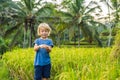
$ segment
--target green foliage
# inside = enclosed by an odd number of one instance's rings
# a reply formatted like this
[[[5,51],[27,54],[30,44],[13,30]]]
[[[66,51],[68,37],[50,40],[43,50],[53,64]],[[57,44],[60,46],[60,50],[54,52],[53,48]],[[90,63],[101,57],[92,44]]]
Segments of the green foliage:
[[[39,1],[33,0],[21,0],[19,1],[14,1],[4,2],[6,4],[5,8],[3,5],[0,5],[0,12],[1,10],[0,17],[0,34],[4,39],[7,38],[11,40],[11,42],[9,42],[9,47],[13,47],[17,45],[18,47],[20,43],[24,47],[28,47],[28,44],[30,48],[32,45],[33,39],[37,38],[36,37],[36,28],[40,22],[42,22],[46,20],[42,20],[47,17],[47,21],[52,11],[50,7],[52,6],[48,4],[43,2],[40,0]],[[18,37],[20,37],[22,38],[18,40]],[[8,36],[12,36],[11,35],[13,36],[9,38]],[[7,28],[5,27],[7,24]],[[20,36],[23,35],[22,37]],[[13,34],[14,32],[14,36]]]
[[[110,61],[110,57],[109,57],[111,50],[111,48],[57,48],[55,46],[50,54],[52,62],[51,79],[52,80],[115,80],[120,79],[120,67],[117,61],[117,60],[113,62]],[[10,52],[4,53],[3,60],[9,69],[11,73],[12,76],[18,80],[18,78],[21,80],[33,80],[34,71],[33,68],[34,68],[33,66],[34,54],[35,56],[33,49],[17,49]]]
[[[8,47],[3,39],[0,37],[0,55],[4,53],[8,48]]]
[[[6,61],[8,61],[6,65],[7,65],[9,70],[10,70],[10,75],[12,76],[17,80],[19,79],[24,80],[33,80],[33,64],[32,63],[34,62],[32,62],[34,58],[33,59],[34,55],[33,57],[34,51],[29,49],[25,50],[21,49],[22,50],[16,50],[12,51],[12,53],[14,53],[14,57],[13,54],[12,55],[11,52],[8,52],[9,53],[4,55],[9,56],[8,58],[6,57],[7,58],[3,57],[6,64]],[[29,53],[30,51],[30,55]],[[11,59],[10,57],[11,56]]]
[[[84,36],[89,43],[93,43],[91,42],[95,41],[99,44],[97,45],[102,47],[102,43],[100,39],[99,40],[98,28],[96,27],[100,26],[101,23],[96,22],[91,14],[91,13],[97,9],[99,9],[101,12],[101,10],[98,4],[96,4],[98,3],[94,1],[90,1],[88,4],[89,5],[84,5],[85,1],[83,0],[74,0],[72,1],[68,0],[63,2],[69,2],[68,7],[66,8],[68,12],[66,13],[64,14],[66,14],[66,18],[65,21],[68,17],[69,23],[70,25],[71,23],[70,27],[73,28],[73,29],[73,30],[69,31],[71,32],[71,33],[69,34],[73,34],[73,36],[75,37],[76,35],[74,35],[74,32],[72,32],[74,29],[75,27],[77,27],[77,30],[78,32],[75,31],[78,36],[77,36],[78,38],[79,43],[78,43],[80,46],[80,40],[81,38],[80,37],[82,32],[82,36]],[[93,7],[91,7],[91,5],[96,5]]]
[[[0,80],[10,80],[10,78],[8,68],[6,68],[6,65],[5,67],[2,61],[3,60],[0,60]]]
[[[114,58],[116,58],[120,59],[120,30],[119,30],[115,38],[115,44],[111,53]]]

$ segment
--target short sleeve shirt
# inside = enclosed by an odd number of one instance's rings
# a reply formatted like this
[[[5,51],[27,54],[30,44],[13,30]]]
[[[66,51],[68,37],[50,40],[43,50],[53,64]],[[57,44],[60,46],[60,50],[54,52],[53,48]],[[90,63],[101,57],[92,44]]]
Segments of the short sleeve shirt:
[[[44,48],[41,48],[37,50],[36,53],[34,62],[34,66],[38,65],[43,66],[51,63],[50,58],[49,52]],[[53,43],[51,39],[43,39],[39,38],[35,40],[34,43],[38,45],[45,44],[49,46],[53,47]]]

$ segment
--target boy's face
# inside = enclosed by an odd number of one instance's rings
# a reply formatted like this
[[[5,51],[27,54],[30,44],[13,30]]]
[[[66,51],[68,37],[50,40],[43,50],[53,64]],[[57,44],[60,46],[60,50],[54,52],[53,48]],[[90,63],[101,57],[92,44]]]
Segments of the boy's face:
[[[48,37],[49,33],[49,31],[44,28],[41,28],[40,31],[40,36],[44,39]]]

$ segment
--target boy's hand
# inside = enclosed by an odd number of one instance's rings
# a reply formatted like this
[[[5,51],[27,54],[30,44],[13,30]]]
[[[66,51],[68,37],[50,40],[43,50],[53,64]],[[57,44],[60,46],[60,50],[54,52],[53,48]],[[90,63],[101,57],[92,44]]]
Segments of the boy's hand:
[[[49,53],[51,50],[51,46],[49,46],[44,44],[39,46],[41,47],[39,48],[45,48]]]
[[[43,45],[39,45],[39,48],[44,48]]]

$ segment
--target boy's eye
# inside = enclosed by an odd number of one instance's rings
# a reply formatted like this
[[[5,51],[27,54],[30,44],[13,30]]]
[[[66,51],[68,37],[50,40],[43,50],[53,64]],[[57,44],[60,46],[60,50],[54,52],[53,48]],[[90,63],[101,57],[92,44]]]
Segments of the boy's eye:
[[[49,32],[46,30],[41,30],[41,32]]]

